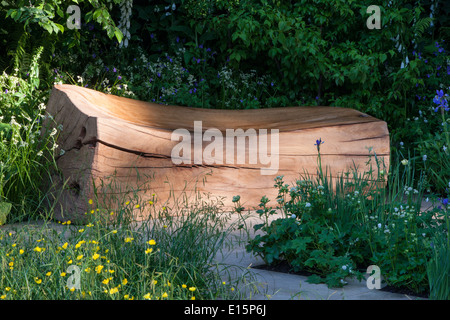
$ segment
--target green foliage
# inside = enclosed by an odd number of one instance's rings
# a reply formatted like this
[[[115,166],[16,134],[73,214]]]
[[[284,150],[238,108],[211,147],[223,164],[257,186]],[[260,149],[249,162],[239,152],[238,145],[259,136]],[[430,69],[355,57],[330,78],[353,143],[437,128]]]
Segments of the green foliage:
[[[447,214],[447,234],[439,234],[436,236],[436,240],[432,249],[432,257],[427,265],[427,275],[429,279],[430,291],[430,299],[435,300],[450,300],[450,247],[448,229],[449,231],[448,216],[448,211]]]
[[[117,218],[112,224],[106,220],[110,208],[100,207],[93,200],[92,210],[85,225],[77,226],[68,221],[58,224],[45,220],[43,225],[23,224],[20,229],[0,229],[0,300],[151,300],[187,300],[192,298],[201,299],[241,299],[253,289],[240,286],[241,282],[247,285],[253,281],[252,276],[245,270],[236,278],[236,269],[229,270],[230,266],[220,265],[213,261],[233,227],[226,223],[231,219],[229,213],[224,213],[218,205],[211,208],[209,204],[177,201],[179,207],[168,215],[166,210],[155,209],[154,204],[138,197],[133,193],[127,193],[128,201],[116,209],[128,216],[139,203],[141,210],[149,210],[154,214],[145,220],[125,219]],[[74,279],[79,275],[79,287]]]
[[[446,232],[443,218],[448,208],[438,208],[425,212],[421,211],[421,201],[424,188],[423,177],[414,176],[414,161],[395,164],[389,168],[389,176],[385,176],[386,169],[381,163],[368,161],[368,170],[361,174],[357,170],[343,175],[334,182],[327,172],[323,172],[319,156],[317,176],[314,180],[306,174],[292,186],[284,183],[282,177],[275,178],[275,186],[278,190],[277,205],[283,217],[269,221],[269,217],[277,212],[266,204],[270,201],[264,196],[258,211],[264,222],[255,226],[256,236],[248,242],[247,250],[262,257],[267,264],[276,264],[282,261],[287,261],[293,270],[309,271],[315,274],[307,280],[313,283],[323,282],[331,287],[342,286],[346,277],[357,277],[361,279],[367,267],[372,264],[378,265],[387,285],[406,288],[416,293],[423,293],[429,290],[427,267],[431,258],[430,249],[435,234]],[[376,165],[378,169],[378,176],[373,176],[372,165]],[[382,183],[386,178],[387,188],[383,188]]]

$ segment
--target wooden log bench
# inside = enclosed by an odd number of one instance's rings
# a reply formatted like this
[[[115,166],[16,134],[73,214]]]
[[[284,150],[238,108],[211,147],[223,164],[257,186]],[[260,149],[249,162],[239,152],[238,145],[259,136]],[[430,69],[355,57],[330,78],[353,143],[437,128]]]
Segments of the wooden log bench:
[[[103,203],[108,203],[108,198],[135,189],[143,199],[151,199],[155,193],[160,204],[172,201],[183,194],[209,194],[211,198],[220,197],[224,207],[232,207],[232,196],[240,195],[243,203],[247,209],[258,205],[262,196],[266,195],[274,204],[277,191],[274,187],[274,177],[283,176],[286,183],[295,182],[305,171],[313,177],[317,171],[317,139],[324,141],[320,148],[323,167],[328,167],[334,178],[356,166],[360,170],[365,170],[370,147],[388,169],[390,150],[388,129],[385,122],[353,109],[333,107],[289,107],[253,110],[229,110],[203,109],[156,104],[105,94],[89,89],[71,85],[57,85],[53,88],[47,107],[48,116],[44,124],[48,131],[58,126],[62,129],[58,137],[57,164],[66,185],[57,201],[55,217],[61,220],[83,219],[83,215],[93,206],[87,203],[96,196],[102,198]],[[115,180],[108,184],[106,179]]]

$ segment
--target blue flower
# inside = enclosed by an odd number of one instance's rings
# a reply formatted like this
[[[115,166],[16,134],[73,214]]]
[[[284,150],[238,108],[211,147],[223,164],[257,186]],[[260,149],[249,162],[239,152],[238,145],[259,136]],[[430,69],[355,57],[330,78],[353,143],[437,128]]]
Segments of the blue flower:
[[[324,143],[325,142],[320,139],[322,138],[319,138],[314,145],[318,146],[317,147],[318,152],[320,152],[320,145]]]
[[[449,95],[445,94],[444,94],[443,90],[436,90],[436,95],[433,99],[433,103],[437,104],[438,106],[433,110],[436,112],[440,109],[438,108],[442,108],[446,111],[450,110],[449,109],[448,102],[446,98]]]

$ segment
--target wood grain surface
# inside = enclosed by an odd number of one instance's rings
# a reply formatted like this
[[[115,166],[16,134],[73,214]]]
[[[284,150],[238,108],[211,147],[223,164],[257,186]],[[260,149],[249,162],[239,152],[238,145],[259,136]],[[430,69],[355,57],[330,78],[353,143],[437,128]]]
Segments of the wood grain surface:
[[[385,122],[350,108],[324,107],[289,107],[253,110],[229,110],[203,109],[156,104],[105,94],[89,89],[71,85],[56,85],[53,89],[46,109],[53,119],[47,118],[45,125],[50,129],[62,125],[57,144],[65,152],[56,159],[61,173],[61,183],[57,190],[63,190],[57,201],[56,219],[83,219],[84,213],[90,208],[86,201],[97,196],[103,206],[117,206],[118,199],[126,199],[134,191],[145,200],[156,194],[159,204],[168,206],[183,194],[221,199],[225,207],[232,207],[232,196],[240,195],[245,207],[250,208],[258,205],[262,196],[266,195],[275,203],[276,191],[273,178],[282,174],[286,183],[295,182],[305,171],[313,177],[317,171],[317,148],[314,143],[320,138],[325,142],[320,146],[322,164],[336,177],[356,166],[360,171],[367,170],[366,164],[370,149],[388,169],[390,152],[389,133]],[[211,158],[204,158],[201,163],[187,163],[175,164],[172,157],[172,151],[180,142],[171,138],[176,129],[186,129],[192,136],[191,154],[183,154],[183,158],[194,159],[195,153],[204,155],[205,148],[212,142],[206,141],[194,142],[195,123],[201,121],[201,133],[213,130],[220,132],[226,141],[227,130],[259,130],[266,129],[270,156],[278,159],[278,171],[267,174],[268,163],[237,163],[237,158],[230,162],[218,162],[221,154],[226,155],[226,146]],[[278,152],[271,153],[270,144],[273,130],[278,130]],[[256,151],[254,145],[245,144],[246,159]]]

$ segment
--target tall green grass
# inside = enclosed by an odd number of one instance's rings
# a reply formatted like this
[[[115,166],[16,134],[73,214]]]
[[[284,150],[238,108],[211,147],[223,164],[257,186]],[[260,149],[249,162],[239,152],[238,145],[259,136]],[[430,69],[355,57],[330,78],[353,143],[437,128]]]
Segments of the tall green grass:
[[[147,299],[244,299],[257,289],[252,284],[252,276],[247,269],[236,271],[239,267],[222,264],[217,256],[230,240],[229,236],[236,226],[231,219],[231,213],[223,211],[220,204],[209,201],[180,201],[176,207],[157,206],[157,200],[154,194],[151,200],[142,198],[138,192],[130,192],[120,208],[115,208],[120,214],[111,219],[109,213],[97,199],[89,199],[91,210],[87,211],[85,224],[75,225],[69,221],[58,223],[46,219],[41,226],[23,224],[13,230],[4,229],[0,231],[0,299],[7,299]],[[79,286],[73,281],[78,273]],[[145,211],[146,219],[141,217]]]

